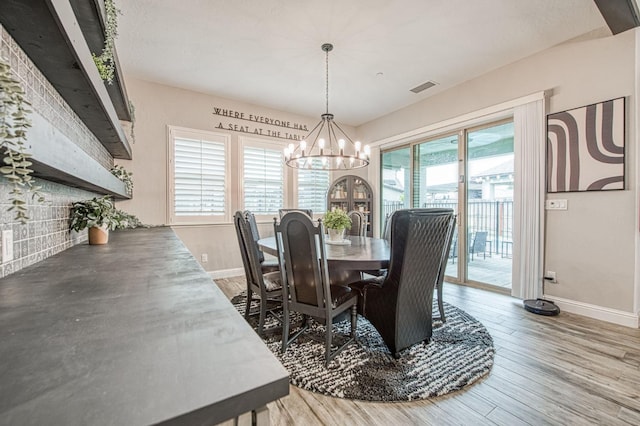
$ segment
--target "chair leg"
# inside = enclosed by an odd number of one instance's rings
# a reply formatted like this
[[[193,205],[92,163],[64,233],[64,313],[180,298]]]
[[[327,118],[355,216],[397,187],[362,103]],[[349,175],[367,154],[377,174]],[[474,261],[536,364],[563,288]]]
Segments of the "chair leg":
[[[443,282],[440,282],[437,288],[438,308],[439,308],[440,318],[443,323],[446,322],[443,304]]]
[[[332,341],[332,318],[326,318],[325,323],[326,327],[325,338],[325,367],[328,367],[329,362],[330,358],[330,353]]]
[[[264,332],[264,326],[266,318],[267,305],[267,301],[265,297],[265,299],[261,298],[260,301],[259,323],[258,328],[258,335],[263,338]]]
[[[283,312],[282,335],[282,354],[286,351],[288,345],[289,335],[289,313],[286,301],[283,304]]]
[[[245,313],[245,319],[248,320],[250,315],[250,307],[252,299],[252,290],[250,289],[247,290],[247,295]]]
[[[353,305],[351,309],[351,336],[354,340],[356,339],[357,319],[357,305]]]

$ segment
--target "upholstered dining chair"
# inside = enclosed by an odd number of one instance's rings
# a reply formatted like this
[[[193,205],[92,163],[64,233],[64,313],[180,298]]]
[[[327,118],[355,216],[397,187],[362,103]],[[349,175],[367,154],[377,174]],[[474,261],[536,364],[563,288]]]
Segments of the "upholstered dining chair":
[[[450,240],[451,229],[453,225],[453,209],[409,209],[396,211],[391,218],[391,251],[389,268],[384,280],[367,280],[351,284],[352,289],[360,291],[359,311],[377,329],[392,354],[398,358],[400,352],[418,342],[430,340],[432,333],[432,313],[433,293],[441,277],[440,273],[443,266],[443,257],[448,256],[447,244]]]
[[[366,216],[361,212],[356,210],[352,210],[347,213],[352,222],[351,228],[349,231],[349,235],[354,236],[366,236]]]
[[[308,328],[309,317],[323,321],[326,328],[325,335],[325,367],[348,344],[354,342],[357,323],[357,292],[352,292],[348,286],[330,285],[324,240],[324,230],[320,220],[316,225],[307,214],[299,212],[290,212],[283,217],[279,223],[274,219],[274,227],[280,262],[283,287],[283,325],[282,352]],[[332,351],[333,333],[332,329],[333,319],[347,310],[351,310],[351,330],[349,338],[339,347]],[[291,312],[301,313],[303,320],[301,329],[291,336],[289,334]]]
[[[263,251],[258,247],[258,253],[261,270],[263,274],[280,270],[279,269],[279,263],[277,258],[266,258]],[[241,213],[249,223],[252,237],[256,245],[260,237],[255,216],[250,210],[246,210]]]
[[[247,297],[245,313],[245,319],[249,320],[251,302],[255,300],[253,296],[257,296],[259,301],[259,320],[257,333],[262,337],[264,334],[264,327],[267,313],[271,314],[280,322],[280,318],[273,310],[282,304],[282,288],[281,275],[279,270],[263,274],[261,266],[258,247],[253,236],[250,223],[249,215],[244,212],[239,211],[234,214],[234,221],[240,250],[244,268],[247,285]]]
[[[311,209],[288,209],[283,208],[279,209],[279,214],[280,220],[286,213],[293,212],[300,212],[304,213],[310,217],[311,218],[313,218],[313,214]]]

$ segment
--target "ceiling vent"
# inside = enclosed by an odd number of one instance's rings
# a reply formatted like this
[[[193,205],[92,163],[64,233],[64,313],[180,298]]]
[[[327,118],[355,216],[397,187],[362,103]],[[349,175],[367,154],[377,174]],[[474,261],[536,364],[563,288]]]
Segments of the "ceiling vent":
[[[428,81],[424,83],[409,90],[412,92],[416,93],[416,94],[421,92],[432,87],[438,84],[432,81]]]

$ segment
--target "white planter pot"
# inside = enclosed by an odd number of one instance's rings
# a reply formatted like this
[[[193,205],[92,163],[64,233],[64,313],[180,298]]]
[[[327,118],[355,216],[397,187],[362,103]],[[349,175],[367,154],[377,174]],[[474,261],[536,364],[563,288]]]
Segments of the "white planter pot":
[[[328,228],[328,232],[329,240],[332,241],[339,242],[344,240],[345,229],[338,230],[334,229]]]

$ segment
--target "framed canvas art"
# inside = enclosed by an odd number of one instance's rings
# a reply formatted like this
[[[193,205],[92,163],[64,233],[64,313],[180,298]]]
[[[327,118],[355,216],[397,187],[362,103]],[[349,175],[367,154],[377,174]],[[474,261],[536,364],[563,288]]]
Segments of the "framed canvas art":
[[[625,190],[625,98],[618,98],[594,104],[547,115],[547,193],[587,191]]]

